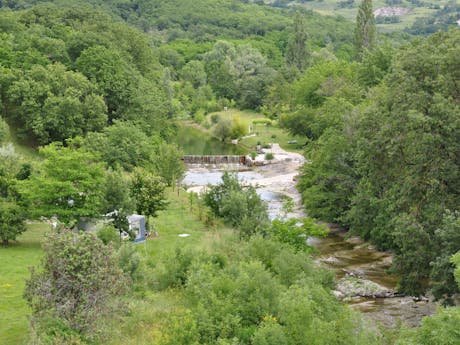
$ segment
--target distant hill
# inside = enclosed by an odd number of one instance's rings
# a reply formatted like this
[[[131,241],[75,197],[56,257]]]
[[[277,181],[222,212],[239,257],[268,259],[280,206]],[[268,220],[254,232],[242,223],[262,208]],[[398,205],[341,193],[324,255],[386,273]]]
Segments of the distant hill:
[[[456,0],[373,0],[379,30],[385,32],[404,30],[412,34],[429,34],[441,30],[446,30],[457,25],[457,20],[460,19],[460,6]],[[264,3],[274,7],[281,7],[285,8],[299,6],[322,14],[335,15],[339,15],[351,21],[355,20],[360,0],[265,0]],[[254,3],[260,3],[260,0],[253,0]],[[395,12],[391,8],[399,8]]]

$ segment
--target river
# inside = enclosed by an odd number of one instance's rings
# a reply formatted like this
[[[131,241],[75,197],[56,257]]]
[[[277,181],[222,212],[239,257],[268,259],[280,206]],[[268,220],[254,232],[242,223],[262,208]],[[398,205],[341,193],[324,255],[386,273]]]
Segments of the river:
[[[308,242],[317,250],[316,260],[318,264],[327,267],[335,272],[338,280],[337,289],[334,293],[339,298],[372,319],[388,327],[394,326],[400,321],[410,326],[419,326],[422,317],[433,314],[436,310],[436,304],[430,300],[407,297],[398,297],[384,298],[384,296],[392,296],[396,288],[398,277],[387,273],[392,261],[391,253],[377,251],[374,247],[356,237],[349,238],[344,230],[334,225],[329,225],[330,233],[326,238],[309,238]],[[220,182],[223,171],[229,169],[235,171],[242,183],[256,186],[258,194],[267,202],[269,215],[273,219],[281,216],[294,217],[302,217],[304,214],[300,196],[295,187],[295,177],[298,173],[298,169],[304,162],[304,158],[300,154],[286,152],[275,144],[270,151],[276,158],[268,164],[256,167],[250,170],[239,165],[222,167],[189,166],[183,183],[191,191],[200,192],[208,184],[216,184]],[[286,216],[282,211],[283,200],[285,196],[292,198],[295,206],[291,213]],[[262,154],[256,158],[263,162],[264,155]]]

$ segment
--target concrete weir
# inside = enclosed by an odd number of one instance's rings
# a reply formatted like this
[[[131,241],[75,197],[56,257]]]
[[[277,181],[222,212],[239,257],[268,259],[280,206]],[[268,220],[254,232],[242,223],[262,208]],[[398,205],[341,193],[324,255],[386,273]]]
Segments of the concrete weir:
[[[250,163],[248,157],[243,155],[185,155],[183,158],[184,163],[188,164],[211,165],[223,165],[230,164],[249,165]]]

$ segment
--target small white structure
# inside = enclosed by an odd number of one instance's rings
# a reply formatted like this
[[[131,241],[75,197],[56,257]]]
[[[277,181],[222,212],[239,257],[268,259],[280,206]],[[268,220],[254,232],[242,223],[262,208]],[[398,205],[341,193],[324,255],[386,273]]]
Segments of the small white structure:
[[[146,238],[145,217],[146,216],[133,214],[128,216],[127,217],[129,225],[129,230],[134,232],[135,236],[136,234],[134,241],[135,243],[144,242]]]

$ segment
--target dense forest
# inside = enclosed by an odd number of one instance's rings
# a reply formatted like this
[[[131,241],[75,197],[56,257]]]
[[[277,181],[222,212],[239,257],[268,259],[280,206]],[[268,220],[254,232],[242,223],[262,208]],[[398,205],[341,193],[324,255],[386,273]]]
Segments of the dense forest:
[[[371,0],[361,1],[355,23],[338,16],[323,16],[290,2],[219,0],[189,1],[64,0],[48,1],[0,1],[0,237],[5,248],[0,248],[9,263],[9,249],[21,248],[21,236],[30,232],[31,222],[46,219],[53,222],[54,231],[40,232],[44,249],[33,253],[41,258],[40,266],[20,279],[25,288],[18,300],[29,308],[21,317],[31,313],[29,332],[7,325],[7,344],[21,340],[36,344],[273,344],[458,344],[460,309],[453,306],[459,295],[460,209],[460,33],[457,27],[448,29],[458,5],[448,3],[432,18],[419,19],[404,33],[387,35],[377,31]],[[172,141],[184,122],[211,133],[221,141],[243,137],[247,130],[238,118],[230,121],[213,113],[222,109],[235,108],[264,114],[263,125],[275,124],[302,141],[295,143],[306,159],[297,179],[307,217],[300,222],[269,219],[266,206],[253,187],[243,186],[232,174],[225,174],[221,184],[209,188],[202,196],[182,192],[179,185],[185,171],[182,150]],[[416,296],[431,294],[443,305],[434,316],[424,319],[420,328],[380,329],[333,297],[334,275],[314,262],[314,251],[304,239],[309,236],[323,236],[328,232],[319,222],[331,222],[393,254],[392,272],[399,275],[398,293]],[[119,234],[127,228],[125,216],[133,212],[147,216],[147,229],[164,216],[172,230],[199,229],[203,241],[183,248],[170,243],[153,255],[129,244],[119,245]],[[86,220],[116,211],[114,219],[95,234],[72,232]],[[9,283],[0,280],[0,296]]]

